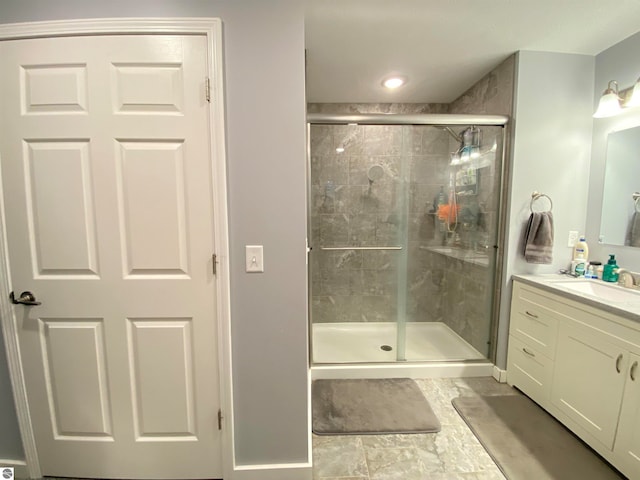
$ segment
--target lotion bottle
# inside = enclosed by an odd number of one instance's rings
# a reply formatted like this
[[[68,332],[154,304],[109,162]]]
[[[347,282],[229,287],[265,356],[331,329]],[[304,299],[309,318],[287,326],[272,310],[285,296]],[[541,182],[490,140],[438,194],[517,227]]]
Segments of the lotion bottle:
[[[574,245],[573,260],[583,259],[585,262],[588,260],[588,245],[585,236],[580,236],[579,241]]]
[[[588,246],[585,237],[581,236],[579,240],[574,246],[573,259],[571,263],[571,273],[576,276],[584,276],[586,272],[587,268],[588,254]]]

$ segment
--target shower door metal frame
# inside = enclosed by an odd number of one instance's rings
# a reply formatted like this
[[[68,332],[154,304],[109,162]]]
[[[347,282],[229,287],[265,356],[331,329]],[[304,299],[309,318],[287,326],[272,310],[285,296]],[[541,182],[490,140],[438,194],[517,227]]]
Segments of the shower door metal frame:
[[[497,353],[497,345],[502,286],[505,267],[503,251],[506,234],[507,210],[505,203],[508,198],[505,191],[506,177],[509,171],[507,149],[510,148],[508,132],[510,118],[505,115],[441,114],[339,114],[307,113],[307,157],[306,161],[307,193],[307,292],[309,365],[314,366],[313,358],[311,282],[312,268],[309,256],[314,246],[308,244],[311,237],[311,156],[310,133],[311,125],[365,125],[432,126],[439,127],[469,125],[502,127],[502,147],[499,188],[499,209],[496,242],[493,246],[495,257],[495,271],[494,275],[490,325],[490,345],[488,359],[495,365]],[[477,363],[485,360],[457,360],[458,363]],[[388,364],[388,362],[374,362],[379,363]],[[333,365],[324,363],[320,365]]]

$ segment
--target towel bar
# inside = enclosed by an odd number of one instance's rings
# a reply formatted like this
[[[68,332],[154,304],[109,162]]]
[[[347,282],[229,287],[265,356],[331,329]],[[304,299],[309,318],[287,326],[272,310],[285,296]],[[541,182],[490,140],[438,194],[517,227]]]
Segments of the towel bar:
[[[543,197],[547,198],[550,204],[549,211],[551,211],[553,207],[553,203],[551,199],[548,195],[534,191],[531,196],[530,209],[530,210],[533,214],[533,205],[535,201]]]

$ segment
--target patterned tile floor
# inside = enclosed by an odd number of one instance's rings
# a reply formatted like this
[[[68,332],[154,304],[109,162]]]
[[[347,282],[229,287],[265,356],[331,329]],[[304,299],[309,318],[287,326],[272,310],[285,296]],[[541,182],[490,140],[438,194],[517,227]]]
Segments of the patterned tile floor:
[[[313,436],[313,472],[315,480],[506,480],[503,475],[451,404],[451,400],[457,396],[520,394],[518,391],[489,377],[471,378],[420,379],[416,381],[442,424],[441,432],[434,434],[379,435],[351,436]]]

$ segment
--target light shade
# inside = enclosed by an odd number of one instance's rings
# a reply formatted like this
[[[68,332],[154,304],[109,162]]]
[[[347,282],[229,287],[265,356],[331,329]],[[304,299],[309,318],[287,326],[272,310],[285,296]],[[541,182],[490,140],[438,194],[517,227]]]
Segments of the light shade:
[[[616,115],[622,111],[620,103],[620,98],[618,92],[618,86],[616,81],[610,81],[607,88],[600,99],[597,111],[593,115],[594,118],[603,118]]]
[[[640,77],[635,84],[630,98],[625,105],[627,107],[640,107]]]

